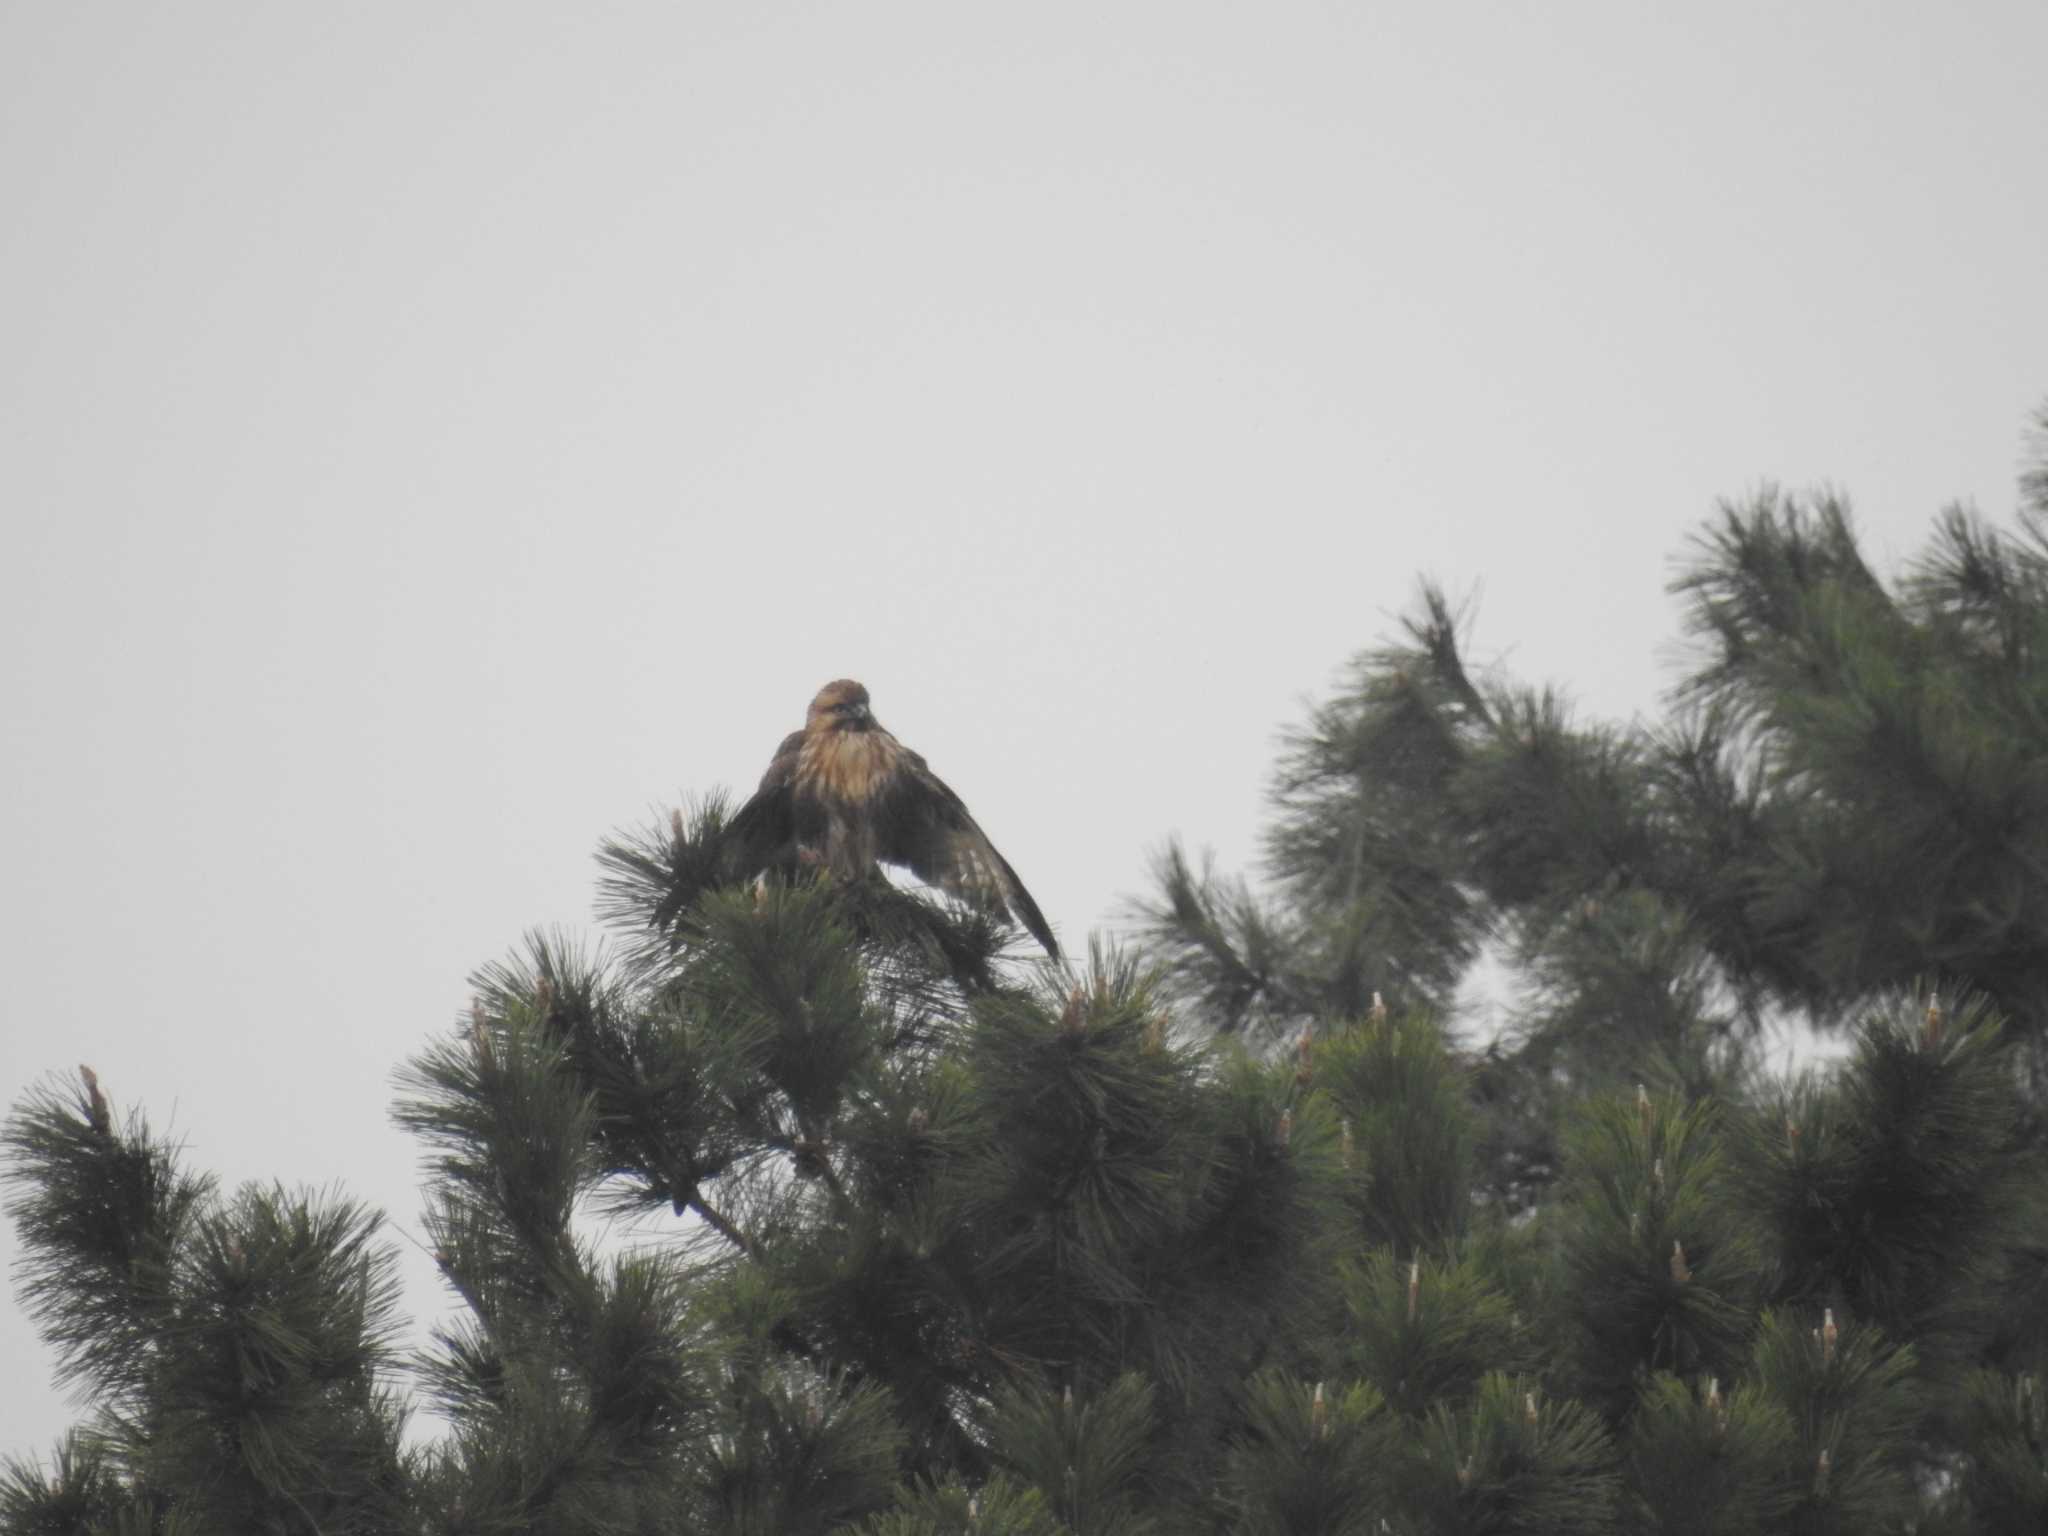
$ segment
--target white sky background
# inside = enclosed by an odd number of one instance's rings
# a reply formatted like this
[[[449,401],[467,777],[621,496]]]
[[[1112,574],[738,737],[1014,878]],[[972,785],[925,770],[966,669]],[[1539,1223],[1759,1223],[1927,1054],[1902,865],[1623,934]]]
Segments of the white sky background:
[[[1848,488],[1877,561],[1903,559],[1952,497],[2008,516],[2025,417],[2048,393],[2048,5],[1335,4],[127,6],[25,1],[0,7],[0,774],[0,1095],[83,1060],[223,1178],[342,1184],[417,1231],[414,1147],[388,1123],[392,1068],[466,1008],[465,976],[539,923],[588,928],[596,840],[687,792],[750,784],[823,680],[863,678],[881,716],[963,793],[1074,948],[1144,881],[1147,853],[1172,831],[1248,863],[1276,732],[1407,604],[1420,570],[1483,593],[1476,647],[1612,716],[1655,708],[1676,630],[1669,561],[1714,501],[1768,479]],[[42,1450],[71,1416],[26,1319],[0,1304],[0,1452]],[[407,1251],[414,1309],[441,1307],[427,1263]]]

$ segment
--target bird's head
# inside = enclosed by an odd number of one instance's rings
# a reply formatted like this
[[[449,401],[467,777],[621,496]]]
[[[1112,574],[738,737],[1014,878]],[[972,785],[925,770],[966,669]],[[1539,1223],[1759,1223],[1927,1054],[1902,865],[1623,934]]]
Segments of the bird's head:
[[[866,688],[857,681],[842,679],[828,683],[816,694],[809,707],[806,720],[806,730],[867,730],[875,725]]]

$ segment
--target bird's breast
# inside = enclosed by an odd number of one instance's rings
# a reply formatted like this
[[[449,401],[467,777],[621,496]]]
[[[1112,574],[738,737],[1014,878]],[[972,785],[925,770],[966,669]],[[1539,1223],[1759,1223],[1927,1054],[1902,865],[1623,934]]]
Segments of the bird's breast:
[[[835,731],[821,734],[804,744],[797,775],[812,792],[857,804],[871,800],[895,766],[889,738],[880,731]]]

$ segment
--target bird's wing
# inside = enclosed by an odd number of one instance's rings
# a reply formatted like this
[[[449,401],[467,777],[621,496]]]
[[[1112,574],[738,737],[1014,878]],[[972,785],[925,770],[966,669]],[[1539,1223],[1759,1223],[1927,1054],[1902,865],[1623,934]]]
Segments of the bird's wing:
[[[957,794],[932,772],[920,754],[903,749],[891,780],[876,797],[874,811],[879,857],[906,866],[920,879],[972,904],[1002,907],[1034,936],[1054,959],[1060,953],[1047,921],[1015,872],[990,842]]]
[[[723,835],[736,865],[747,878],[771,867],[793,862],[795,855],[795,830],[793,804],[793,784],[805,732],[797,731],[784,738],[753,796],[732,816]]]

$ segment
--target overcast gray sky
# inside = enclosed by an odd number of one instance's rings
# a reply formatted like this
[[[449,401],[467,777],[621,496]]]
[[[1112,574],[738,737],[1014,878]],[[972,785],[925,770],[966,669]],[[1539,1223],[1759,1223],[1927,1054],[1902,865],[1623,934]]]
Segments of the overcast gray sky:
[[[686,792],[750,783],[823,680],[863,678],[882,718],[964,793],[1073,947],[1143,881],[1146,852],[1176,830],[1237,866],[1252,858],[1273,734],[1406,604],[1419,570],[1483,592],[1477,647],[1611,715],[1655,708],[1674,627],[1668,561],[1715,500],[1770,480],[1846,487],[1880,563],[1907,555],[1949,498],[2008,515],[2024,420],[2048,392],[2048,4],[903,4],[0,4],[0,8],[0,704],[8,727],[0,815],[0,1095],[83,1060],[224,1178],[344,1184],[417,1231],[413,1148],[387,1123],[391,1069],[466,1007],[465,975],[539,923],[588,927],[595,840]],[[0,1306],[0,1452],[42,1449],[70,1417],[26,1320]],[[415,1308],[441,1307],[426,1263],[407,1256]]]

